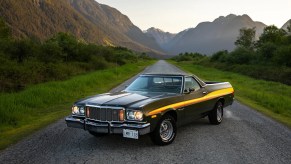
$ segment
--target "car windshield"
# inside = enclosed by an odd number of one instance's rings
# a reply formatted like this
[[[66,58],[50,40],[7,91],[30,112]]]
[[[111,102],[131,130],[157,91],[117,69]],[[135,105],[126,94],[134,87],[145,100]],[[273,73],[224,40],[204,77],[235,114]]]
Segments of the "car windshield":
[[[140,76],[124,90],[128,91],[132,91],[151,92],[156,92],[175,93],[181,93],[182,81],[182,77],[157,76]]]

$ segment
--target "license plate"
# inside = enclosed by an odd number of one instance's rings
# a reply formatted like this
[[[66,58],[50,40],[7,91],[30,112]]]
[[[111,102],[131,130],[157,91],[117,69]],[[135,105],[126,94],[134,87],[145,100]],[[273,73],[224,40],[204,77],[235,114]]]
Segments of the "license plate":
[[[123,137],[127,138],[138,139],[139,135],[138,136],[138,131],[137,130],[123,129]]]

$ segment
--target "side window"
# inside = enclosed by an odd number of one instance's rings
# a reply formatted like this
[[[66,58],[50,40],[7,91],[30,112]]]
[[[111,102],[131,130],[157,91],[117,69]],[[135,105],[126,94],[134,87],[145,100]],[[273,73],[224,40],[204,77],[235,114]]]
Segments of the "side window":
[[[191,88],[194,88],[196,90],[200,89],[200,85],[198,83],[194,78],[190,77],[185,77],[185,89],[189,90],[187,89]]]

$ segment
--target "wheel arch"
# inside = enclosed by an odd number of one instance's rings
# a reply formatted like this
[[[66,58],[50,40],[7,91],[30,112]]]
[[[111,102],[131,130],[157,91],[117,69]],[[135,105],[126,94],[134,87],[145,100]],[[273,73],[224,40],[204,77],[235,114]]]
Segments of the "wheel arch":
[[[221,123],[223,118],[223,108],[225,101],[226,100],[222,97],[221,97],[217,99],[215,104],[212,110],[208,113],[208,117],[210,124],[217,125]],[[222,110],[220,111],[222,112],[219,112],[221,115],[218,120],[218,109]],[[221,104],[222,106],[219,108],[218,108]]]
[[[153,120],[151,126],[151,131],[153,131],[156,127],[158,123],[165,115],[169,115],[173,117],[176,122],[178,121],[178,118],[177,111],[171,108],[168,109],[159,114],[157,114],[157,118],[154,122]]]
[[[167,111],[163,114],[163,116],[167,114],[171,116],[175,119],[176,123],[178,120],[178,116],[176,111],[172,109]]]
[[[220,97],[220,99],[219,97],[216,103],[220,101],[224,107],[225,101],[224,97]],[[215,103],[215,105],[216,105],[216,104]]]

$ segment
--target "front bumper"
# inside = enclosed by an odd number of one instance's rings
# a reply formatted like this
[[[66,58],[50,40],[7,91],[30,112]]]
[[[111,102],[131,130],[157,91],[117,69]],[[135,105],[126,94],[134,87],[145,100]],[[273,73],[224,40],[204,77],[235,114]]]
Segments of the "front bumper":
[[[68,127],[78,128],[99,133],[119,134],[121,134],[123,133],[123,129],[126,129],[137,130],[139,135],[143,135],[149,133],[150,133],[150,123],[127,123],[107,122],[102,122],[91,120],[84,118],[78,118],[70,116],[65,119]]]

